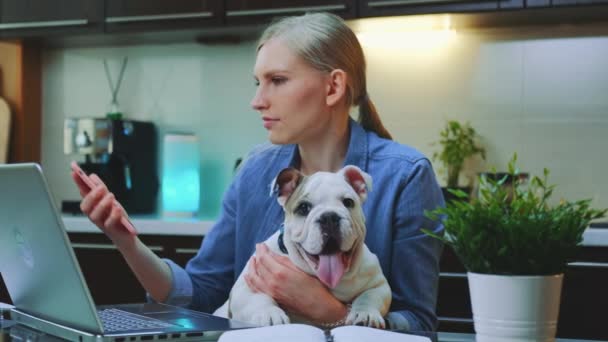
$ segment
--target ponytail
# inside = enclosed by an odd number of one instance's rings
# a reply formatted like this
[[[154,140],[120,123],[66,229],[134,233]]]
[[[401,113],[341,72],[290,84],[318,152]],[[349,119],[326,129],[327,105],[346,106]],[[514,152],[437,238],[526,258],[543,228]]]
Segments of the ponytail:
[[[381,121],[378,113],[373,103],[366,92],[362,97],[359,102],[359,114],[358,121],[362,126],[366,130],[374,132],[379,136],[386,139],[392,140],[392,136],[384,126]]]

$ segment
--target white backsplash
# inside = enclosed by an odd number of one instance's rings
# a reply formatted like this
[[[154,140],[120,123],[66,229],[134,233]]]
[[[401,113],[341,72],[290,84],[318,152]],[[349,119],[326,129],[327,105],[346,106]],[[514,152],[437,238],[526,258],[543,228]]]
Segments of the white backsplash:
[[[365,47],[368,63],[368,90],[386,126],[397,141],[414,146],[430,157],[437,148],[432,146],[447,119],[469,121],[479,132],[487,152],[487,161],[475,160],[467,171],[469,175],[493,166],[502,171],[513,153],[518,152],[520,169],[540,175],[544,166],[551,170],[550,182],[558,185],[556,195],[571,200],[593,197],[595,206],[608,208],[608,183],[602,176],[608,169],[608,95],[608,35],[589,35],[587,29],[572,27],[558,29],[559,34],[540,34],[535,29],[485,30],[478,29],[459,32],[449,41],[434,47],[409,45],[405,42],[383,46]],[[248,105],[255,90],[252,74],[255,52],[255,41],[235,45],[204,46],[193,43],[120,47],[47,49],[44,54],[43,81],[43,165],[57,200],[79,198],[68,174],[70,157],[63,154],[63,120],[67,117],[103,116],[110,102],[110,92],[104,73],[103,58],[109,59],[114,80],[118,73],[120,60],[126,55],[129,59],[118,100],[127,118],[155,121],[161,132],[180,131],[197,133],[201,142],[201,217],[212,218],[218,214],[222,193],[230,182],[235,159],[245,154],[255,144],[265,141],[266,135],[258,116]],[[552,32],[544,26],[543,32]]]
[[[63,121],[65,117],[103,117],[111,98],[103,67],[103,58],[108,59],[112,76],[115,81],[123,56],[128,56],[128,63],[117,99],[126,118],[153,121],[159,129],[159,144],[164,132],[188,132],[197,134],[201,143],[201,217],[207,218],[216,216],[219,210],[221,196],[232,175],[232,169],[237,158],[245,155],[252,145],[265,141],[266,135],[258,116],[249,106],[249,99],[255,88],[251,72],[254,58],[254,43],[240,45],[207,47],[195,44],[185,44],[100,48],[77,48],[47,50],[44,55],[43,94],[43,164],[51,185],[58,201],[65,199],[78,199],[78,194],[69,177],[68,166],[73,156],[64,156],[62,147]]]

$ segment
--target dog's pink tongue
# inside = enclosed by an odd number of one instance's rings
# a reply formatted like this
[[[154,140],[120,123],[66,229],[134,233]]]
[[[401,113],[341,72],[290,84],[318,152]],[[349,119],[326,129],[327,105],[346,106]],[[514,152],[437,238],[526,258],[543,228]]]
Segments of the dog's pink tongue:
[[[344,273],[345,269],[343,262],[342,253],[338,253],[330,255],[319,255],[319,264],[318,268],[317,273],[318,278],[326,285],[331,288],[335,288],[341,279]]]

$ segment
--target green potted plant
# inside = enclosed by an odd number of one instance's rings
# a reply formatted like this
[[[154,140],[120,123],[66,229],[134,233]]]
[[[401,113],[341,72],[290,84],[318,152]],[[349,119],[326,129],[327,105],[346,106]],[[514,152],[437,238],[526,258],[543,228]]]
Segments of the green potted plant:
[[[552,206],[549,201],[555,187],[547,183],[549,172],[546,168],[542,178],[534,176],[528,184],[518,180],[519,172],[515,165],[517,157],[515,154],[509,163],[508,170],[514,181],[505,186],[505,177],[498,179],[480,177],[480,196],[469,201],[451,200],[443,207],[425,213],[433,220],[443,219],[446,234],[441,237],[423,229],[425,233],[442,240],[453,249],[467,270],[477,342],[492,341],[547,341],[555,339],[563,275],[568,263],[573,257],[591,220],[605,216],[607,210],[591,209],[589,199],[570,202],[563,200]],[[459,190],[449,190],[458,198],[467,198],[467,194]]]
[[[441,162],[447,174],[447,178],[446,189],[459,189],[459,178],[465,161],[478,153],[485,161],[485,149],[479,146],[477,142],[479,137],[476,131],[468,122],[463,124],[455,120],[451,120],[446,123],[444,128],[440,133],[440,139],[438,143],[441,147],[441,151],[433,153],[433,160]],[[449,192],[444,189],[444,196],[447,198],[452,198]],[[469,192],[470,188],[460,188]]]

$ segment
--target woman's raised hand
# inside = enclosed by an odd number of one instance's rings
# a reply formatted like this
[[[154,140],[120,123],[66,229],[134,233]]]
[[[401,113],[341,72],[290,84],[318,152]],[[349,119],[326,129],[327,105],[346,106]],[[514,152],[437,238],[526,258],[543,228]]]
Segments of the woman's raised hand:
[[[70,166],[72,170],[71,175],[79,190],[82,197],[80,207],[83,213],[87,215],[91,221],[101,229],[115,244],[120,245],[132,241],[132,237],[137,234],[135,229],[129,220],[126,212],[122,206],[115,198],[114,194],[110,192],[104,183],[97,175],[93,174],[89,176],[73,161]]]

